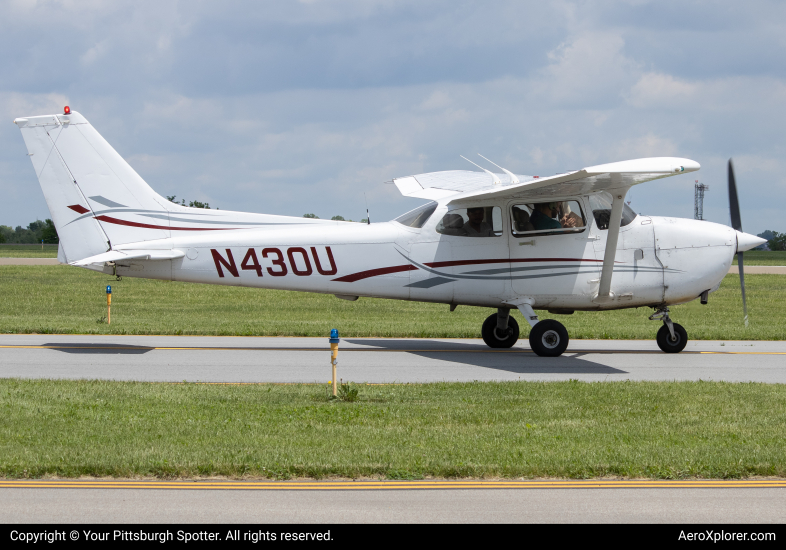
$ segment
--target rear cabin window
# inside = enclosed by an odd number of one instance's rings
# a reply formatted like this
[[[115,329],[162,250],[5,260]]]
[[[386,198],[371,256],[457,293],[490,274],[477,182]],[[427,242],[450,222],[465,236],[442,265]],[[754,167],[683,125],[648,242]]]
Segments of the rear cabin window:
[[[514,236],[546,235],[553,234],[580,233],[586,229],[586,220],[579,201],[574,200],[555,201],[520,204],[512,206],[512,231]]]
[[[416,228],[422,228],[437,208],[438,204],[437,202],[431,202],[406,213],[395,219],[395,221],[409,227]]]
[[[593,213],[598,229],[604,230],[608,230],[613,198],[608,192],[603,191],[589,196],[589,203]],[[631,223],[637,215],[635,211],[631,208],[627,204],[623,203],[623,211],[620,226],[623,227]]]
[[[502,219],[500,207],[472,207],[464,209],[454,209],[445,214],[435,228],[438,233],[446,235],[466,237],[498,237],[502,235]]]

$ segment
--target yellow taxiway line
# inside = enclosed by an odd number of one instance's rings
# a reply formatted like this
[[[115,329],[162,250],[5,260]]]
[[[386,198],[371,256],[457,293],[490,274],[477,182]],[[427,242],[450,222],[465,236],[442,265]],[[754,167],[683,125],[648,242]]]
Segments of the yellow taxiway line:
[[[96,350],[111,351],[115,350],[146,351],[284,351],[317,352],[323,353],[330,350],[326,348],[264,347],[163,347],[125,346],[65,345],[0,345],[0,349],[40,349],[63,350]],[[340,351],[348,352],[449,353],[533,353],[532,350],[526,349],[399,349],[377,348],[345,348]],[[576,354],[663,354],[658,350],[568,350],[567,355]],[[757,352],[719,351],[683,351],[682,354],[756,355],[786,355],[786,352]]]
[[[115,481],[93,480],[0,480],[0,489],[9,488],[117,489],[231,490],[416,490],[439,489],[603,489],[642,488],[655,489],[678,488],[786,488],[786,479],[780,480],[696,480],[674,481],[638,480],[566,480],[544,481],[476,481],[451,480],[383,481],[155,481],[137,480]]]

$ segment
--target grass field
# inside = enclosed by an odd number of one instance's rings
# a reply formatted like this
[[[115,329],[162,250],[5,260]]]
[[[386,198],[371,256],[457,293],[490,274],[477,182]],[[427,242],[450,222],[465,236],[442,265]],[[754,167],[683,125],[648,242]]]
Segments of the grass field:
[[[765,266],[769,265],[780,266],[786,266],[786,251],[750,251],[744,253],[744,265],[749,265],[753,266],[760,265]],[[737,265],[737,258],[735,254],[733,265]]]
[[[563,477],[730,478],[785,475],[786,385],[708,382],[682,383],[585,383],[575,382],[449,383],[360,387],[361,400],[353,403],[327,402],[322,385],[216,385],[109,382],[0,380],[0,406],[4,412],[0,432],[0,477],[148,476],[180,477],[220,475],[234,477],[344,477],[375,476],[393,478],[448,477]]]
[[[118,282],[106,275],[66,266],[1,266],[0,271],[0,294],[6,298],[0,302],[0,333],[162,334],[304,336],[326,336],[331,328],[338,327],[342,336],[407,337],[479,337],[482,321],[495,310],[461,306],[451,313],[446,305],[363,298],[353,303],[325,295],[125,278]],[[750,327],[743,327],[738,276],[727,276],[718,292],[711,294],[709,305],[703,306],[697,301],[672,308],[672,318],[687,328],[690,339],[745,340],[786,340],[786,277],[779,275],[747,275]],[[578,312],[572,315],[553,316],[565,324],[572,338],[631,339],[653,339],[661,324],[646,320],[652,310],[640,308],[608,312]],[[108,325],[102,320],[106,313],[105,284],[113,286],[112,324]],[[524,339],[528,333],[528,326],[516,312]]]
[[[0,244],[0,257],[13,258],[57,258],[58,245],[44,245],[42,250],[42,245],[16,245]]]

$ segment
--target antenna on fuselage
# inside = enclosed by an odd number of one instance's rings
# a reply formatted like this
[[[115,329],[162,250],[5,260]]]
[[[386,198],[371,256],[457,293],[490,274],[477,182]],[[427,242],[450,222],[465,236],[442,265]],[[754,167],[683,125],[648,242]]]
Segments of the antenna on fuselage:
[[[365,191],[364,192],[364,200],[366,204],[367,216],[367,225],[370,225],[370,217],[367,199]]]
[[[480,166],[468,159],[462,155],[459,156],[465,160],[466,160],[477,167],[491,175],[493,179],[493,185],[497,185],[501,184],[501,182],[494,173]]]
[[[511,177],[511,183],[516,184],[516,183],[520,183],[520,181],[513,173],[506,169],[498,165],[489,159],[480,154],[478,154],[480,157],[494,165],[502,170]]]

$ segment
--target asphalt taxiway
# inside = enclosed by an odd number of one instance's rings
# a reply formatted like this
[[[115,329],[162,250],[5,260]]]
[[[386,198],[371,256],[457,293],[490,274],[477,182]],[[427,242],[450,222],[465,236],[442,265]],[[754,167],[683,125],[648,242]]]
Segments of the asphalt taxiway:
[[[786,505],[785,481],[627,482],[570,481],[560,482],[378,482],[372,485],[361,482],[209,482],[0,480],[0,516],[7,522],[167,523],[171,522],[248,523],[532,522],[743,523],[783,522]],[[718,380],[786,383],[786,342],[692,342],[678,355],[663,354],[653,341],[572,341],[566,353],[560,358],[541,358],[532,353],[524,339],[510,350],[490,350],[478,339],[417,340],[413,339],[345,338],[340,343],[338,375],[345,380],[376,383],[490,380]],[[104,379],[173,382],[326,382],[330,377],[328,338],[45,335],[0,335],[0,377],[67,379]]]
[[[337,375],[347,381],[375,383],[457,381],[549,380],[613,381],[618,380],[718,380],[740,382],[786,383],[786,342],[760,341],[693,341],[680,354],[666,354],[660,351],[654,341],[572,340],[566,354],[558,358],[541,358],[532,353],[525,338],[508,350],[491,350],[479,339],[415,339],[345,338],[340,342]],[[0,377],[67,379],[100,379],[173,382],[325,382],[331,378],[328,338],[141,336],[44,335],[0,335]]]
[[[5,522],[110,523],[354,523],[582,523],[783,523],[786,506],[786,482],[781,480],[761,481],[558,481],[554,482],[522,481],[304,482],[231,482],[89,481],[7,481],[0,481],[0,512]]]

